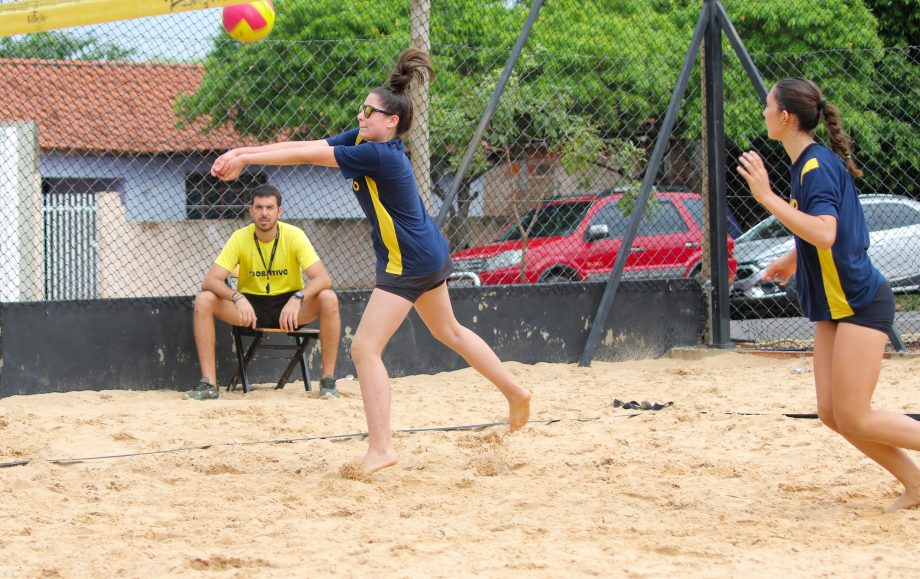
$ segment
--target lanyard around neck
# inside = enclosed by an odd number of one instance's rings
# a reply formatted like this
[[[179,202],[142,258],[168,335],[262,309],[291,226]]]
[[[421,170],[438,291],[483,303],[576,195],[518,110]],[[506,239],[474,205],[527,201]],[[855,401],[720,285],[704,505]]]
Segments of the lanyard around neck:
[[[253,236],[259,256],[266,271],[266,294],[270,294],[270,283],[271,267],[274,260],[280,237],[280,226],[276,224],[276,233],[268,265],[265,264],[264,256],[261,251],[260,243],[254,230]]]

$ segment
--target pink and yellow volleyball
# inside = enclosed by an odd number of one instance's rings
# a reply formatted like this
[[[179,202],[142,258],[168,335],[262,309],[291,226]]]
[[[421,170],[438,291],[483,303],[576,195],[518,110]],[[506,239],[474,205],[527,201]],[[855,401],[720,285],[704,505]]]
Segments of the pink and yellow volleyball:
[[[275,10],[271,0],[260,0],[254,2],[250,2],[229,6],[223,8],[223,25],[228,34],[237,41],[244,43],[250,43],[258,41],[268,35],[273,26],[275,18]]]

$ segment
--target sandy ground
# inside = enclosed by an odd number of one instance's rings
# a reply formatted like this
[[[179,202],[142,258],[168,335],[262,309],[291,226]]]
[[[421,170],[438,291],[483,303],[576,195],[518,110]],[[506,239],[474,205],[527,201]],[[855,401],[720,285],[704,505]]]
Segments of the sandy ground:
[[[104,391],[12,397],[0,400],[0,462],[31,461],[24,465],[0,468],[0,577],[464,577],[569,577],[592,576],[653,577],[915,577],[919,571],[920,510],[882,513],[901,491],[892,478],[815,420],[788,418],[783,414],[815,412],[810,358],[775,359],[727,352],[699,360],[663,359],[622,363],[507,365],[535,394],[532,424],[511,436],[502,425],[471,431],[429,431],[397,435],[401,463],[368,479],[349,475],[348,463],[364,454],[366,442],[360,438],[304,439],[364,431],[365,426],[357,382],[341,380],[342,400],[318,400],[297,382],[278,392],[265,385],[248,395],[222,392],[219,401],[194,402],[175,392]],[[472,370],[394,379],[393,426],[398,429],[460,426],[503,421],[506,411],[501,395]],[[893,410],[920,413],[920,357],[886,360],[875,405]],[[624,411],[611,404],[614,399],[675,403],[662,411]],[[55,460],[133,453],[137,455],[66,463]]]

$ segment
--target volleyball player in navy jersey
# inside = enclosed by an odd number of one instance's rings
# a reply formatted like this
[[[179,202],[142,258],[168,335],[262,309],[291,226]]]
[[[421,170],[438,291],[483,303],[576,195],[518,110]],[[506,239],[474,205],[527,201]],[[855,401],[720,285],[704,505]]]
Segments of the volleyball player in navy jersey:
[[[766,268],[763,277],[784,284],[794,275],[802,312],[815,323],[814,374],[819,417],[821,421],[891,473],[904,485],[903,494],[887,509],[891,511],[920,505],[920,470],[903,449],[920,450],[920,423],[902,414],[871,409],[871,399],[876,387],[885,348],[893,322],[895,305],[892,290],[868,257],[869,235],[853,179],[863,175],[852,160],[851,141],[842,128],[838,109],[824,100],[818,86],[806,78],[792,77],[778,82],[769,93],[763,113],[769,137],[782,143],[792,162],[790,201],[786,202],[773,192],[761,157],[752,150],[741,155],[737,170],[746,180],[754,197],[795,235],[795,248]],[[813,131],[823,118],[832,150],[815,141]]]
[[[400,135],[408,131],[413,121],[412,107],[407,90],[411,82],[422,82],[435,76],[426,53],[411,48],[401,53],[388,83],[372,90],[358,110],[358,128],[325,140],[280,143],[230,150],[215,161],[211,173],[222,180],[236,179],[244,167],[251,164],[272,165],[311,164],[339,168],[345,177],[351,179],[352,189],[372,226],[372,239],[377,261],[376,283],[350,347],[360,384],[368,428],[369,448],[363,462],[366,474],[396,464],[398,457],[392,441],[390,423],[391,387],[381,356],[386,345],[413,307],[435,337],[463,357],[471,366],[496,385],[509,402],[509,430],[519,430],[529,420],[531,392],[518,385],[490,347],[472,331],[459,324],[454,316],[445,281],[452,270],[448,244],[424,208]]]

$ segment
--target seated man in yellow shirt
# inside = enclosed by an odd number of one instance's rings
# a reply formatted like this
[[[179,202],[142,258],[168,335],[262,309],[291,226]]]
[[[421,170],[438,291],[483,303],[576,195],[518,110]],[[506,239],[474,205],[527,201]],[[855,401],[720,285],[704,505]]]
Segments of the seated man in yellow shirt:
[[[216,378],[215,335],[215,317],[233,325],[291,330],[319,318],[319,334],[322,356],[322,375],[320,383],[320,396],[324,398],[338,398],[334,375],[341,329],[337,295],[332,290],[329,276],[303,229],[278,221],[282,211],[280,190],[266,183],[253,190],[250,211],[253,223],[234,232],[204,278],[194,306],[194,331],[202,378],[186,396],[197,400],[216,399],[219,395]],[[239,265],[238,291],[234,291],[226,282],[229,275]],[[308,276],[308,283],[304,287],[303,272]]]

